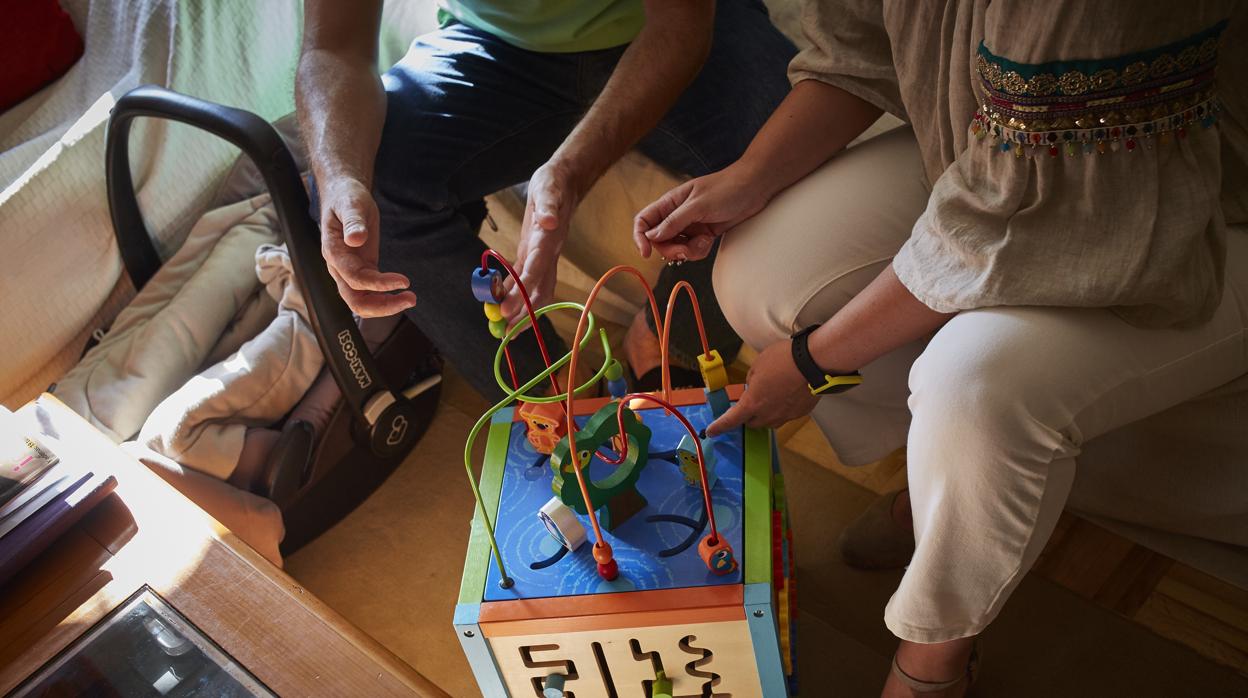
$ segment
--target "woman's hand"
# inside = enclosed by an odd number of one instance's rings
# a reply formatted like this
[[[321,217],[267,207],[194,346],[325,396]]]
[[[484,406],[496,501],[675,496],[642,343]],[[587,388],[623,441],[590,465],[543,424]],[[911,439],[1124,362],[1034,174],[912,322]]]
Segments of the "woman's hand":
[[[716,436],[741,426],[775,428],[791,420],[807,415],[820,399],[811,393],[807,382],[793,361],[790,340],[782,340],[769,345],[755,360],[747,377],[747,388],[737,403],[705,429],[707,436]]]
[[[683,261],[703,259],[710,253],[715,238],[759,212],[770,199],[758,179],[748,174],[738,162],[718,172],[688,181],[668,192],[637,214],[634,221],[634,239],[640,254],[647,259],[654,250],[668,260]]]

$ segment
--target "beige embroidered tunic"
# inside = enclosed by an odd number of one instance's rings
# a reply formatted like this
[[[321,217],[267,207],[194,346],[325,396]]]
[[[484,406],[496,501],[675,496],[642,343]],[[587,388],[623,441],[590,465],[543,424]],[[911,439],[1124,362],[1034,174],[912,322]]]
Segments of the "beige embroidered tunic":
[[[1110,308],[1133,324],[1148,326],[1192,325],[1210,317],[1223,290],[1226,234],[1248,234],[1248,3],[1195,1],[1182,3],[989,0],[852,0],[845,2],[806,2],[802,23],[813,45],[795,58],[789,69],[793,83],[812,78],[844,89],[911,123],[920,146],[932,197],[893,264],[900,280],[925,304],[944,313],[996,305],[1047,305]]]

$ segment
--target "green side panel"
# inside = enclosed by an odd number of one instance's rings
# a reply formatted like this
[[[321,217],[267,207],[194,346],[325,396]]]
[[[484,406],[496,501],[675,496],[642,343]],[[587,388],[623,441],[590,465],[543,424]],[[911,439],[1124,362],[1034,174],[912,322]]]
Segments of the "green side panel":
[[[772,574],[771,535],[771,513],[772,509],[771,480],[772,475],[771,448],[772,431],[764,429],[745,428],[744,437],[745,517],[743,531],[744,538],[745,584],[770,583]]]
[[[513,408],[506,408],[495,414],[489,426],[484,461],[479,484],[483,500],[492,518],[497,514],[503,475],[513,420]],[[474,515],[461,584],[458,603],[465,604],[477,604],[482,601],[486,576],[491,554],[491,548],[481,512],[474,507]]]

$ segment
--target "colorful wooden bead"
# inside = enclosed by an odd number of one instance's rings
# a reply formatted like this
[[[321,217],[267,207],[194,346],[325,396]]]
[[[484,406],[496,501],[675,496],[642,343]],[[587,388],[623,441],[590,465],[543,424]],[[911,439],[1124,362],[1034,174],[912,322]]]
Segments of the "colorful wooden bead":
[[[499,303],[504,296],[502,273],[494,269],[484,270],[478,267],[472,273],[471,285],[474,298],[483,303]]]
[[[666,674],[663,669],[656,671],[656,676],[651,688],[651,698],[673,698],[673,682]]]
[[[696,449],[691,435],[684,435],[677,447],[677,462],[688,486],[701,488],[701,470],[698,463]],[[713,488],[717,481],[716,466],[716,455],[710,443],[703,441],[702,446],[707,475],[708,487]]]
[[[606,563],[597,563],[597,571],[600,577],[605,581],[614,581],[618,576],[618,563],[613,559]]]
[[[483,303],[484,314],[490,322],[502,320],[503,316],[500,306],[496,303]]]
[[[719,418],[730,409],[730,400],[725,389],[722,388],[714,391],[707,390],[705,392],[708,404],[714,417]]]
[[[599,540],[592,548],[592,554],[596,562],[600,564],[605,564],[613,560],[613,552],[612,548],[608,542]]]
[[[727,377],[722,358],[717,350],[712,350],[707,354],[698,356],[699,367],[707,390],[714,391],[724,388],[727,384]]]
[[[605,375],[609,394],[614,398],[618,399],[623,397],[628,391],[627,383],[623,377],[623,370],[621,364],[613,358],[606,370]]]
[[[721,576],[734,572],[737,568],[737,563],[730,545],[726,539],[722,537],[712,543],[713,537],[708,534],[699,544],[698,549],[699,555],[708,569],[713,573]]]
[[[507,324],[505,320],[500,320],[489,321],[489,330],[492,336],[496,338],[501,339],[505,336],[507,328]]]
[[[564,690],[566,677],[563,674],[554,673],[547,675],[543,683],[543,698],[564,698],[565,694]]]

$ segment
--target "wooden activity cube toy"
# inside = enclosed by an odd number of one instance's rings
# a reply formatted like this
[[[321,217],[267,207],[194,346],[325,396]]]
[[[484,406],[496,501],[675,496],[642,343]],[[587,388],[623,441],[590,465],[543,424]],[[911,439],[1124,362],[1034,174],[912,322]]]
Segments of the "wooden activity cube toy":
[[[793,657],[795,593],[793,551],[774,436],[770,430],[740,428],[709,438],[705,428],[731,408],[744,386],[728,384],[722,357],[708,345],[695,292],[687,282],[677,282],[668,300],[668,317],[658,326],[658,305],[644,276],[632,267],[616,266],[599,279],[583,305],[563,302],[535,309],[520,277],[502,256],[488,249],[471,275],[472,295],[482,302],[490,333],[501,341],[493,363],[496,380],[507,396],[484,414],[470,431],[464,451],[465,468],[477,504],[453,623],[480,689],[487,698],[569,698],[782,697],[796,693]],[[662,391],[630,393],[604,331],[598,331],[605,359],[593,377],[576,388],[561,386],[555,374],[562,367],[575,377],[579,352],[594,336],[594,318],[589,309],[606,281],[618,273],[632,274],[645,287],[662,346]],[[705,389],[672,390],[666,362],[671,309],[681,291],[688,294],[703,347],[697,361]],[[558,309],[581,313],[569,354],[550,357],[537,318]],[[531,326],[546,370],[521,382],[509,351],[509,342]],[[509,273],[527,314],[517,322],[504,319],[501,304],[507,292],[501,271],[490,267],[491,258]],[[488,435],[479,484],[473,472],[472,446],[483,430]],[[576,394],[605,387],[612,397],[579,400]],[[549,395],[528,393],[549,380]],[[504,358],[511,378],[509,385],[502,373]]]
[[[455,629],[484,696],[589,698],[671,696],[785,696],[796,692],[793,668],[793,555],[776,449],[771,431],[746,428],[706,440],[708,463],[714,463],[713,508],[719,532],[735,552],[736,568],[724,575],[710,571],[697,551],[707,523],[702,491],[682,468],[680,445],[688,440],[686,429],[662,407],[635,404],[632,412],[649,431],[648,460],[635,482],[639,508],[616,526],[604,519],[604,536],[619,563],[618,577],[608,582],[598,574],[592,548],[584,539],[582,514],[564,535],[575,548],[570,550],[539,512],[552,498],[553,468],[526,435],[527,425],[512,407],[497,411],[490,422],[480,490],[495,529],[500,553],[512,584],[505,589],[478,511],[476,516],[454,619]],[[674,390],[671,402],[698,431],[712,421],[712,407],[704,390]],[[601,398],[576,402],[577,428],[582,430],[609,400]],[[617,467],[594,457],[585,469],[590,481],[608,481]],[[736,401],[742,386],[727,386],[726,398]]]

